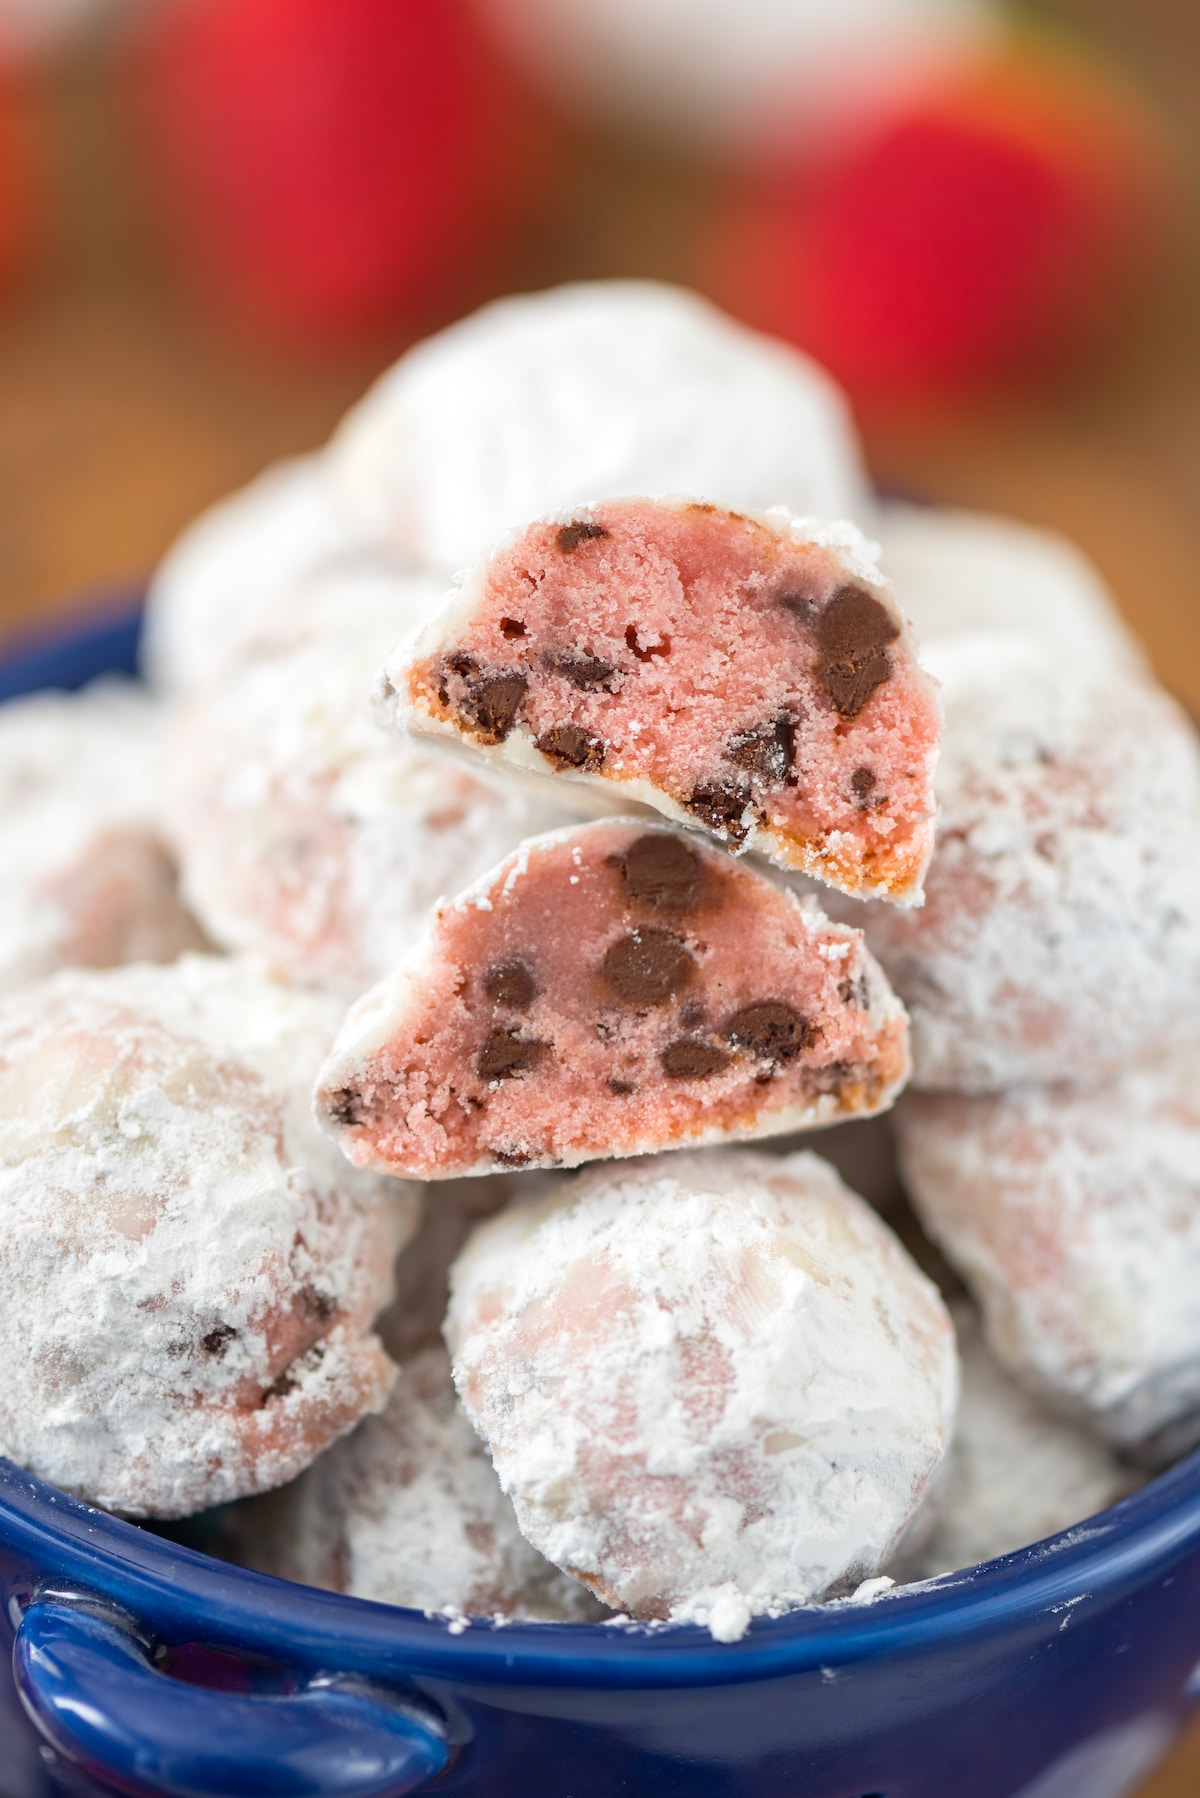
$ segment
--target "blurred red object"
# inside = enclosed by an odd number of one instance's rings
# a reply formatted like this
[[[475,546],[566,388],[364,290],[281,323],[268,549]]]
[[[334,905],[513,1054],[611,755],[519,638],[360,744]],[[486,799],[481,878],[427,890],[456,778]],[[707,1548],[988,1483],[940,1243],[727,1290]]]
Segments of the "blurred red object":
[[[1173,214],[1174,168],[1167,146],[1143,102],[1099,62],[1053,43],[1017,40],[1005,53],[931,94],[825,165],[801,159],[728,195],[711,249],[717,295],[752,322],[803,345],[861,398],[941,391],[1039,370],[1092,346],[1119,320],[1158,262]]]
[[[36,214],[33,160],[21,90],[0,73],[0,296],[5,296],[29,265],[36,235]]]
[[[466,293],[497,264],[548,188],[547,124],[508,65],[493,52],[462,0],[159,0],[135,40],[132,62],[137,117],[148,140],[159,203],[194,275],[228,307],[272,329],[308,338],[341,338],[419,321],[428,309]]]

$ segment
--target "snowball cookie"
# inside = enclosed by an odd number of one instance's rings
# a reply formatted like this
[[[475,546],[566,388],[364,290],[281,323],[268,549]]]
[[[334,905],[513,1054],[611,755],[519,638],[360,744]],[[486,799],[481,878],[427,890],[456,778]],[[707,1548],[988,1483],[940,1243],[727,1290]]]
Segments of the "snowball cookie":
[[[275,640],[190,697],[180,710],[171,757],[171,819],[187,898],[213,940],[228,949],[252,953],[283,979],[354,997],[389,972],[422,934],[435,901],[468,885],[527,836],[565,822],[570,810],[518,786],[500,787],[383,730],[372,716],[369,696],[373,671],[398,632],[433,608],[429,580],[360,565],[325,574],[305,599],[307,617],[290,648]]]
[[[859,517],[867,507],[868,487],[845,400],[826,373],[790,347],[745,329],[690,292],[649,282],[601,280],[495,302],[410,350],[350,413],[329,447],[330,473],[351,528],[422,563],[455,571],[477,560],[512,528],[565,506],[628,493],[700,493],[732,505],[760,508],[778,504],[823,517]]]
[[[265,606],[331,563],[353,558],[360,551],[333,503],[323,461],[315,455],[274,464],[246,487],[202,513],[173,544],[150,580],[141,648],[142,671],[163,691],[177,695],[211,679],[240,654]]]
[[[933,777],[941,729],[940,703],[890,589],[869,559],[870,547],[852,525],[823,526],[776,511],[752,516],[696,501],[627,499],[583,508],[524,529],[453,589],[431,621],[386,662],[379,686],[381,715],[398,725],[469,749],[488,762],[557,780],[615,810],[640,801],[741,851],[752,849],[854,895],[918,904],[934,831]]]
[[[997,33],[998,0],[737,0],[557,0],[476,0],[504,43],[553,95],[569,105],[728,153],[761,155],[784,143],[820,146],[858,120],[876,121],[882,103],[892,104],[988,49]]]
[[[108,966],[131,960],[167,961],[204,940],[177,894],[175,870],[161,830],[163,754],[167,721],[165,711],[132,684],[106,679],[76,694],[49,692],[5,702],[0,712],[0,992],[66,965]]]
[[[982,1309],[986,1334],[995,1353],[1019,1377],[1120,1444],[1135,1444],[1200,1407],[1200,1050],[1191,1046],[1159,1061],[1134,1066],[1116,1082],[1084,1088],[1032,1087],[992,1096],[913,1095],[897,1118],[902,1171],[922,1221],[969,1283]]]
[[[937,1526],[906,1571],[909,1579],[928,1578],[991,1560],[1063,1531],[1113,1504],[1141,1482],[1092,1433],[1050,1411],[1003,1372],[982,1339],[974,1313],[965,1305],[954,1308],[961,1364],[962,1385],[948,1471],[939,1493]]]
[[[352,1008],[317,1081],[317,1114],[356,1165],[428,1180],[530,1166],[572,1166],[591,1159],[811,1128],[886,1109],[908,1074],[906,1018],[857,932],[830,923],[815,906],[685,834],[627,819],[584,825],[531,840],[465,894],[437,910],[429,937],[399,970]]]
[[[516,1620],[582,1622],[604,1615],[587,1589],[558,1570],[525,1541],[484,1448],[456,1399],[445,1348],[434,1344],[405,1364],[385,1410],[328,1450],[293,1486],[274,1496],[241,1533],[240,1556],[263,1572],[377,1602],[478,1617],[500,1616]]]
[[[879,563],[923,641],[974,630],[1009,631],[1051,638],[1071,659],[1101,661],[1132,672],[1146,672],[1145,656],[1095,567],[1071,541],[1055,532],[1029,526],[1007,518],[961,510],[895,502],[881,505],[871,522],[880,546]]]
[[[914,1084],[929,1089],[989,1091],[1025,1081],[1094,1078],[1193,1034],[1200,995],[1200,745],[1186,716],[1160,689],[1119,671],[1074,660],[1046,641],[982,633],[939,642],[927,657],[942,682],[946,721],[936,789],[941,811],[923,910],[902,913],[883,905],[842,910],[860,924],[913,1017]]]
[[[136,1516],[176,1517],[284,1482],[386,1397],[394,1372],[370,1323],[390,1295],[392,1256],[415,1220],[415,1194],[402,1185],[374,1180],[350,1170],[313,1127],[307,1101],[313,1070],[336,1022],[337,1005],[274,985],[233,962],[190,956],[168,968],[138,966],[104,972],[64,971],[0,1001],[0,1451],[31,1472],[95,1503]]]
[[[607,1602],[642,1618],[705,1623],[720,1640],[740,1637],[751,1618],[847,1591],[879,1571],[913,1529],[945,1452],[953,1422],[957,1375],[953,1326],[939,1296],[879,1218],[815,1156],[714,1151],[596,1168],[544,1200],[514,1206],[479,1228],[454,1266],[447,1332],[459,1394],[483,1438],[528,1541]]]

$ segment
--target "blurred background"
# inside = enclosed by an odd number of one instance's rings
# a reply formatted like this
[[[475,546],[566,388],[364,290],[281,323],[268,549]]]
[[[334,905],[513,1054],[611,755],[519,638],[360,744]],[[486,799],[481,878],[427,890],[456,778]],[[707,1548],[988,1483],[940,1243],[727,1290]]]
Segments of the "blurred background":
[[[685,282],[818,356],[849,389],[875,479],[891,491],[1002,512],[1067,531],[1098,563],[1169,685],[1200,712],[1200,10],[1193,0],[741,0],[0,0],[0,630],[108,597],[140,579],[193,514],[283,455],[316,447],[369,380],[411,342],[492,296],[581,277],[650,276]],[[1200,1735],[1145,1787],[1145,1798],[1193,1798],[1200,1789]]]

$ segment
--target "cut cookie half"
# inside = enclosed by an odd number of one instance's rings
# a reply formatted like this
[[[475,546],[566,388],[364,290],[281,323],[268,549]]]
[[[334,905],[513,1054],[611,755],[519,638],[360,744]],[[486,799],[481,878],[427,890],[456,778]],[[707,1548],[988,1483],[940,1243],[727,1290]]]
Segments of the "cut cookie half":
[[[527,527],[463,580],[428,625],[388,660],[378,688],[386,721],[456,742],[509,767],[581,784],[611,810],[641,802],[739,852],[752,849],[854,895],[916,904],[933,840],[933,776],[940,734],[940,705],[901,613],[855,527],[796,520],[783,510],[745,515],[698,501],[629,499],[599,504]]]
[[[908,1073],[907,1017],[857,931],[834,923],[768,878],[682,832],[638,821],[606,820],[531,839],[481,882],[436,912],[430,936],[404,965],[354,1006],[317,1082],[317,1113],[356,1166],[434,1179],[527,1166],[571,1166],[593,1159],[811,1128],[882,1110],[891,1103]]]

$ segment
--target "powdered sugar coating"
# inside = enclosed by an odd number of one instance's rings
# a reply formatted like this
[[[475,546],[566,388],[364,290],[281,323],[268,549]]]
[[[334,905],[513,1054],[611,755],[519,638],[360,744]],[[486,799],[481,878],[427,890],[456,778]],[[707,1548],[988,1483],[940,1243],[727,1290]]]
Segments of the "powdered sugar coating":
[[[254,635],[261,613],[285,593],[301,591],[309,577],[361,553],[361,548],[334,506],[324,460],[314,454],[272,465],[244,488],[208,509],[189,525],[164,556],[150,583],[141,650],[142,668],[151,682],[169,694],[181,694],[209,681],[237,659]]]
[[[478,1229],[454,1267],[447,1330],[457,1387],[514,1504],[522,1531],[548,1558],[636,1617],[705,1622],[720,1639],[737,1639],[754,1615],[772,1614],[852,1587],[880,1570],[914,1525],[951,1435],[957,1382],[953,1327],[938,1295],[880,1220],[818,1158],[716,1151],[594,1169],[547,1199],[516,1206]]]
[[[946,724],[936,786],[940,810],[937,842],[921,911],[904,913],[878,905],[841,911],[859,922],[912,1015],[915,1084],[930,1089],[986,1091],[1025,1081],[1090,1079],[1191,1035],[1200,994],[1200,747],[1189,721],[1165,692],[1115,669],[1069,661],[1052,646],[1029,639],[981,633],[935,643],[927,658],[943,684]]]
[[[470,890],[436,912],[430,937],[398,971],[352,1008],[317,1082],[317,1113],[356,1165],[431,1179],[520,1167],[573,1166],[587,1160],[816,1127],[887,1108],[907,1076],[907,1020],[858,934],[836,924],[759,873],[682,833],[623,819],[583,825],[532,840]]]
[[[991,1096],[909,1095],[896,1117],[904,1178],[924,1225],[967,1280],[981,1307],[989,1344],[1005,1366],[1061,1408],[1085,1418],[1116,1444],[1137,1444],[1200,1406],[1200,1050],[1189,1046],[1162,1060],[1135,1065],[1117,1081],[1085,1088],[1029,1087]]]
[[[185,702],[177,725],[172,755],[171,812],[187,897],[214,941],[231,950],[251,952],[282,978],[354,997],[389,971],[422,935],[433,904],[488,869],[524,837],[559,824],[570,814],[522,788],[501,788],[382,730],[373,717],[368,699],[373,671],[397,633],[429,614],[439,587],[428,578],[363,565],[328,572],[310,582],[297,620],[293,594],[264,612],[261,646]],[[271,634],[276,611],[292,642]]]
[[[824,517],[858,517],[866,510],[868,488],[845,399],[824,371],[789,346],[747,330],[692,293],[653,282],[599,280],[497,301],[410,350],[350,413],[329,447],[330,474],[352,530],[365,539],[385,542],[420,563],[453,571],[473,563],[516,526],[566,506],[623,494],[709,493],[729,505],[761,508],[779,504]]]
[[[984,1343],[974,1313],[965,1305],[955,1307],[962,1384],[948,1472],[939,1495],[937,1526],[915,1559],[906,1564],[907,1578],[927,1578],[994,1559],[1063,1531],[1108,1507],[1141,1483],[1092,1433],[1052,1412],[1005,1374]]]
[[[938,695],[917,661],[915,644],[856,527],[795,519],[782,510],[749,516],[699,501],[626,499],[581,508],[524,529],[463,580],[432,620],[386,662],[380,684],[382,716],[508,768],[549,776],[607,809],[639,801],[740,851],[753,849],[853,894],[916,904],[933,840],[932,782],[940,732]]]
[[[1048,638],[1073,661],[1101,661],[1134,673],[1146,673],[1146,658],[1097,570],[1075,544],[1061,534],[1000,516],[950,508],[888,502],[880,506],[871,523],[880,546],[879,563],[926,646],[935,638],[975,631],[1002,631]]]
[[[130,960],[168,960],[202,942],[199,930],[178,897],[174,867],[161,831],[163,749],[167,722],[162,708],[131,684],[106,679],[77,694],[44,693],[6,702],[0,713],[0,992],[66,965],[107,966]]]
[[[103,972],[65,971],[0,1002],[0,1368],[0,1449],[31,1472],[102,1505],[134,1515],[178,1516],[286,1481],[387,1396],[394,1370],[369,1326],[389,1295],[392,1256],[415,1222],[415,1194],[405,1186],[373,1180],[348,1169],[312,1124],[307,1097],[313,1069],[335,1025],[337,1006],[269,983],[236,963],[189,956],[169,968],[138,966]]]
[[[271,1574],[377,1602],[473,1616],[549,1622],[590,1621],[603,1614],[587,1590],[554,1567],[524,1540],[484,1448],[456,1399],[445,1349],[430,1345],[404,1365],[385,1410],[328,1450],[292,1487],[272,1498],[250,1530],[250,1563]]]

